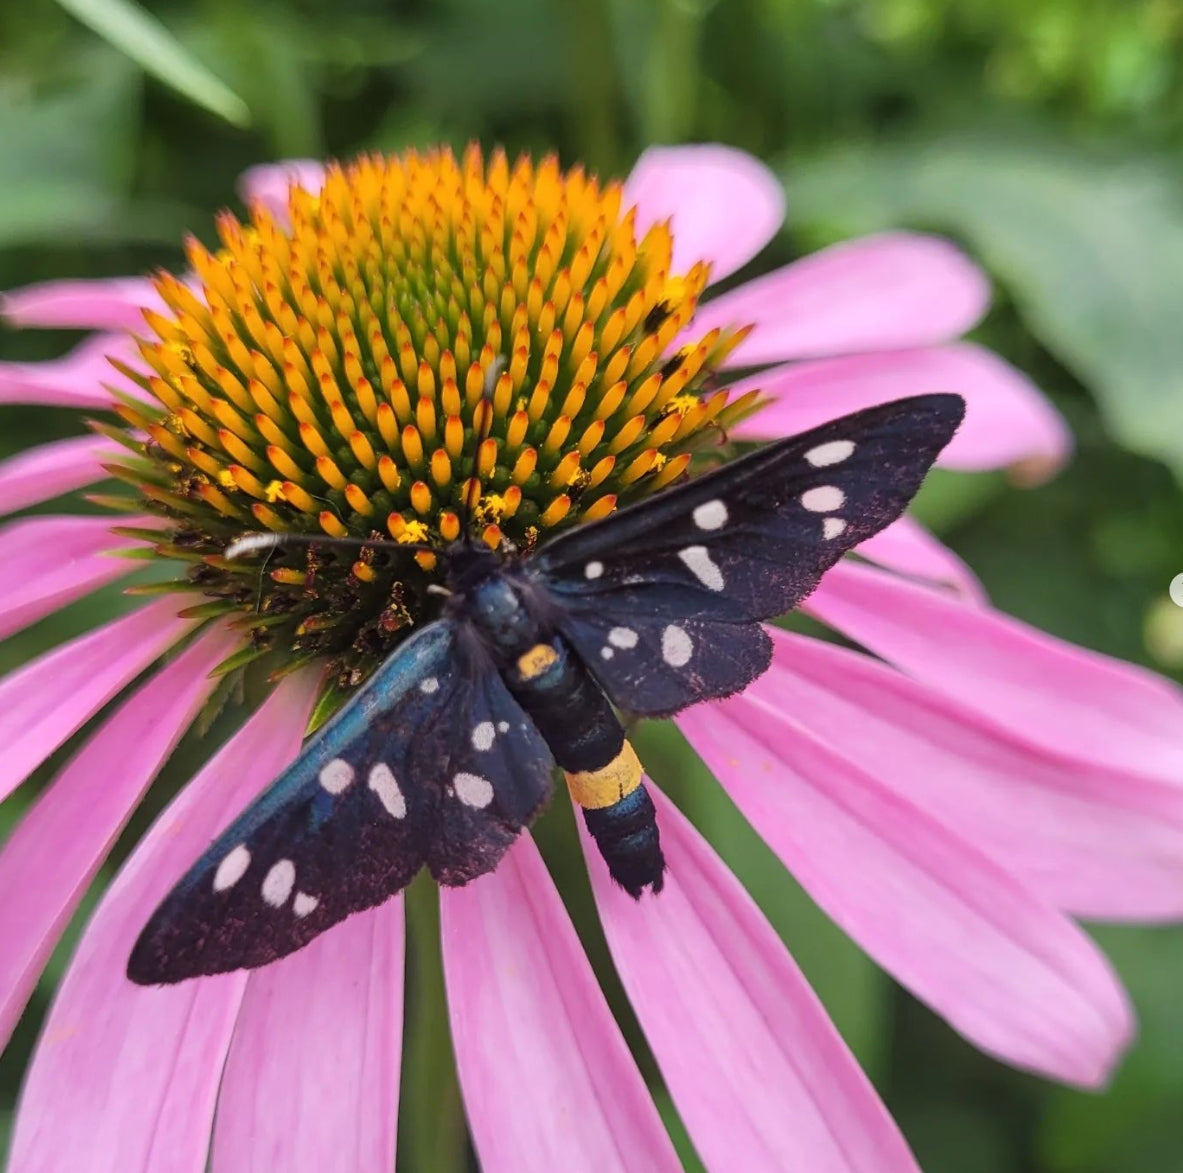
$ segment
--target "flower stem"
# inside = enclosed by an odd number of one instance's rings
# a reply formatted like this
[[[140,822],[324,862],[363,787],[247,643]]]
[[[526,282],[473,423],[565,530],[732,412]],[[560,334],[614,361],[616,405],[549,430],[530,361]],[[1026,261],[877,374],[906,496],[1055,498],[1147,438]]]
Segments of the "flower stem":
[[[468,1137],[450,1040],[439,937],[439,911],[436,887],[422,873],[406,892],[408,937],[407,994],[398,1152],[398,1169],[413,1173],[428,1169],[435,1173],[466,1173],[468,1165]]]

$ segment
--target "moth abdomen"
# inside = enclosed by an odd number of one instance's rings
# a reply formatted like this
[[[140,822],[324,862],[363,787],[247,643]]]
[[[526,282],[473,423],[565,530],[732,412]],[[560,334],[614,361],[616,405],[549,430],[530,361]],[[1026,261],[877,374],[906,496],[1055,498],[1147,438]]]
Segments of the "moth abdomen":
[[[657,894],[663,887],[665,860],[661,849],[654,805],[644,785],[639,782],[633,790],[610,806],[583,810],[584,821],[608,867],[610,876],[635,899],[639,899],[647,887]]]

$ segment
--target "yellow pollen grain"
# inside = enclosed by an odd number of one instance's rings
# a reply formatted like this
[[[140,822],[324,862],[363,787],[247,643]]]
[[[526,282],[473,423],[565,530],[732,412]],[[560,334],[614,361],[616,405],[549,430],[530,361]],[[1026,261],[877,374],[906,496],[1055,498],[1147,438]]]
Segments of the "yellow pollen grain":
[[[272,503],[283,501],[286,499],[284,494],[282,482],[275,480],[270,480],[265,487],[265,498],[267,502]],[[273,518],[278,522],[278,518],[274,513],[269,511],[267,515]],[[261,516],[260,514],[256,511],[256,516]]]

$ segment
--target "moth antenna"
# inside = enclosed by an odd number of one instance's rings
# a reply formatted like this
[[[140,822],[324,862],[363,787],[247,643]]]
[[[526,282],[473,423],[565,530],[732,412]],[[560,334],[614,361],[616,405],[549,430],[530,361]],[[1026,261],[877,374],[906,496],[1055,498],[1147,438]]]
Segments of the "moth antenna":
[[[291,545],[346,547],[356,549],[369,547],[414,552],[429,552],[440,556],[446,552],[426,543],[405,543],[384,539],[367,539],[348,537],[338,537],[285,533],[255,533],[242,536],[226,547],[223,556],[232,561],[246,554],[266,549],[270,553],[280,546]]]
[[[485,371],[481,399],[474,410],[474,446],[463,504],[462,529],[463,540],[467,545],[471,540],[470,527],[472,515],[479,501],[480,488],[478,474],[478,464],[480,447],[491,431],[493,420],[493,396],[501,371],[505,368],[507,360],[503,355],[497,355]]]

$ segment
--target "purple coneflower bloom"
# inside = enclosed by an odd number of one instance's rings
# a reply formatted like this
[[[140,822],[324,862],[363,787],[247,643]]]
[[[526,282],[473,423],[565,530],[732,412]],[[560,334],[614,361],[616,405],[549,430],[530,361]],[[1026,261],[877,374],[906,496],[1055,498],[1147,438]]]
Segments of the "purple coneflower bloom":
[[[992,609],[970,569],[913,522],[903,520],[828,575],[806,610],[875,655],[776,630],[773,668],[742,696],[693,709],[678,725],[736,803],[817,902],[878,962],[980,1048],[1013,1064],[1083,1087],[1104,1083],[1133,1026],[1122,986],[1071,916],[1151,921],[1183,915],[1183,703],[1167,681],[1040,633]],[[41,618],[138,565],[104,556],[129,545],[181,559],[198,549],[198,593],[168,594],[40,657],[0,681],[0,792],[5,794],[156,661],[166,660],[97,730],[18,825],[0,856],[0,931],[0,1030],[10,1035],[55,942],[137,802],[216,686],[210,673],[277,649],[262,638],[243,656],[243,569],[218,564],[216,536],[281,525],[288,506],[333,533],[345,503],[367,518],[382,492],[318,453],[315,422],[301,454],[251,449],[248,404],[264,437],[295,381],[318,377],[340,436],[350,438],[350,412],[378,421],[350,441],[361,469],[394,416],[403,465],[378,467],[390,499],[406,500],[391,533],[446,532],[447,466],[413,447],[437,434],[435,411],[393,402],[411,386],[444,416],[468,366],[410,327],[384,381],[352,369],[335,309],[297,321],[300,278],[350,287],[350,240],[340,209],[395,164],[370,159],[345,172],[308,164],[255,168],[243,181],[254,224],[222,223],[226,257],[190,249],[197,275],[181,281],[58,282],[9,293],[1,306],[12,323],[101,331],[58,362],[0,365],[0,399],[100,412],[119,405],[137,437],[151,436],[159,468],[197,461],[184,483],[142,482],[136,518],[37,516],[4,529],[3,635]],[[291,672],[160,817],[103,896],[59,989],[27,1076],[13,1138],[13,1173],[240,1170],[378,1170],[393,1167],[402,1026],[402,898],[349,920],[274,967],[152,990],[124,977],[130,946],[160,898],[221,827],[294,756],[323,681],[316,664],[353,684],[378,653],[317,651],[315,615],[294,630],[311,666]],[[518,309],[534,323],[567,266],[566,304],[579,292],[578,256],[549,254],[546,282],[531,305],[531,274],[561,189],[592,215],[586,287],[619,250],[650,257],[662,306],[672,305],[666,350],[647,356],[655,372],[680,347],[690,399],[645,420],[647,431],[591,434],[572,463],[556,402],[535,405],[554,442],[547,498],[533,501],[539,525],[573,520],[572,478],[591,469],[585,516],[667,481],[684,467],[710,407],[735,436],[770,438],[899,395],[955,390],[969,401],[966,423],[942,459],[949,468],[1055,468],[1070,446],[1064,424],[1031,384],[995,356],[956,339],[982,316],[989,293],[981,273],[945,241],[902,233],[851,241],[695,305],[703,287],[748,263],[780,227],[781,190],[757,161],[722,146],[649,150],[619,197],[549,165],[487,168],[512,185],[535,245],[507,231],[493,314],[512,340]],[[701,836],[653,785],[669,869],[664,893],[636,903],[612,886],[594,850],[587,861],[613,960],[702,1162],[713,1170],[903,1173],[917,1169],[905,1143],[770,925]],[[442,946],[456,1059],[475,1146],[484,1170],[677,1170],[674,1151],[537,850],[525,834],[492,876],[441,894]],[[50,444],[0,464],[0,508],[11,512],[97,482],[129,457],[108,430]],[[190,344],[209,308],[216,326],[243,287],[265,314],[275,248],[312,224],[323,251],[292,249],[277,272],[294,280],[268,320],[233,320],[238,345],[209,361]],[[768,404],[710,395],[726,366],[769,367],[734,390],[762,389]],[[305,590],[305,552],[271,568],[267,590]],[[300,494],[311,460],[340,503],[327,513]],[[510,531],[521,493],[504,492],[487,518]],[[446,200],[418,225],[388,219],[389,232],[439,231]],[[188,507],[221,527],[204,538],[174,519]],[[474,197],[463,239],[479,239],[487,204]],[[667,449],[648,446],[649,430],[671,418]],[[606,396],[612,389],[592,378],[580,394]],[[546,358],[528,351],[516,378]],[[448,170],[450,155],[414,163]],[[517,463],[512,485],[535,484]]]

